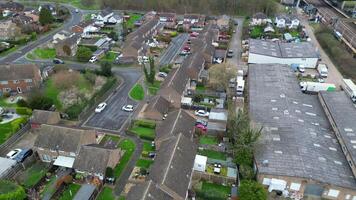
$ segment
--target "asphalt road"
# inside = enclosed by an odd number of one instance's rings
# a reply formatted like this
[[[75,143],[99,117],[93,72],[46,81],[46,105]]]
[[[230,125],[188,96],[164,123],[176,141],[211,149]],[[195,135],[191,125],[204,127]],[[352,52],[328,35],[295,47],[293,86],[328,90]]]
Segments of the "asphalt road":
[[[238,66],[242,65],[241,56],[242,50],[241,45],[242,39],[241,41],[242,34],[243,20],[245,19],[241,18],[235,18],[234,21],[235,19],[238,23],[238,26],[236,26],[235,33],[233,34],[229,49],[233,50],[234,53],[232,58],[227,58],[226,62],[231,65],[234,66],[238,67]]]
[[[100,113],[95,113],[93,110],[93,113],[83,124],[84,127],[90,127],[98,129],[106,130],[119,131],[121,127],[125,124],[126,120],[130,117],[132,113],[123,111],[120,109],[125,105],[130,104],[137,108],[137,103],[129,98],[128,94],[133,86],[139,79],[141,75],[139,69],[135,68],[126,68],[123,70],[114,70],[114,74],[121,77],[121,85],[117,89],[117,91],[113,93],[109,96],[105,102],[109,105]]]
[[[184,44],[189,37],[189,35],[187,34],[181,34],[179,35],[173,39],[168,47],[160,58],[159,62],[160,66],[162,66],[170,64],[174,61],[174,59],[179,53],[183,47]]]
[[[62,30],[69,30],[73,25],[78,24],[81,20],[82,16],[82,12],[75,13],[75,8],[70,6],[65,6],[70,10],[71,14],[71,18],[65,22],[63,26],[60,28],[45,35],[40,37],[40,38],[35,41],[31,42],[14,52],[2,58],[0,58],[0,64],[4,64],[13,62],[20,58],[29,52],[41,45],[51,40],[54,35],[58,32]]]

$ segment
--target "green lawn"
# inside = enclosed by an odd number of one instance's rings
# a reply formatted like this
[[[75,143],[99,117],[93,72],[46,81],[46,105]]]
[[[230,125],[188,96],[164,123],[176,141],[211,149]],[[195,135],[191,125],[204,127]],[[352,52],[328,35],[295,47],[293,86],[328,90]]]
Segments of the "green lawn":
[[[0,97],[0,106],[3,107],[17,107],[17,104],[16,103],[10,104],[12,103],[8,103],[6,99],[2,97]]]
[[[0,195],[9,193],[15,191],[19,186],[12,182],[7,180],[0,180]]]
[[[118,55],[117,53],[111,51],[107,53],[104,57],[100,59],[100,61],[104,61],[108,62],[113,63]]]
[[[134,100],[139,101],[144,99],[144,90],[141,84],[135,84],[134,86],[129,93],[129,96]]]
[[[126,21],[127,28],[134,28],[134,23],[142,17],[142,16],[143,15],[139,14],[132,13],[128,15],[131,17]]]
[[[23,175],[19,177],[19,181],[21,185],[22,185],[26,188],[30,188],[39,182],[45,175],[48,170],[43,162],[35,162],[31,167],[26,169]]]
[[[258,38],[262,36],[263,32],[263,27],[261,26],[254,26],[253,29],[252,29],[250,34],[251,38]]]
[[[136,134],[141,138],[143,139],[154,140],[155,136],[155,130],[153,129],[140,126],[135,126],[129,130]]]
[[[225,186],[217,184],[206,182],[202,182],[200,187],[197,192],[197,195],[198,199],[211,199],[224,200],[222,199],[226,200],[231,192],[231,187],[229,186]]]
[[[22,117],[17,119],[16,119],[7,123],[1,124],[0,125],[0,144],[4,143],[4,142],[20,129],[20,124],[25,124],[27,120],[27,117]]]
[[[50,79],[45,82],[45,90],[44,92],[45,96],[46,96],[53,100],[54,104],[58,110],[62,108],[62,104],[58,98],[58,96],[60,92],[54,84],[52,80]]]
[[[204,136],[200,137],[200,141],[199,139],[200,144],[213,145],[217,145],[218,143],[218,141],[216,137],[208,136]]]
[[[84,20],[87,21],[91,20],[91,14],[89,13],[84,15]]]
[[[104,137],[100,142],[100,144],[104,144],[108,141],[110,140],[116,143],[118,143],[120,139],[120,137],[119,136],[105,135]]]
[[[209,158],[220,160],[226,160],[227,157],[225,153],[212,150],[208,149],[203,149],[205,150],[199,150],[198,153],[200,155],[207,156]]]
[[[149,141],[144,141],[143,144],[143,151],[154,151],[155,149],[155,147],[152,147],[151,142]]]
[[[72,200],[75,195],[79,190],[81,186],[77,184],[73,184],[73,183],[69,185],[62,193],[59,199],[60,200]],[[71,194],[70,192],[71,190]]]
[[[125,139],[121,141],[118,146],[123,150],[126,152],[124,154],[117,165],[115,166],[114,171],[114,176],[117,178],[119,178],[122,172],[125,168],[127,164],[131,158],[132,155],[136,147],[134,142],[132,140],[128,139]]]
[[[149,168],[151,164],[153,164],[154,161],[152,160],[143,159],[139,159],[136,164],[137,167],[139,167],[147,169]]]
[[[35,56],[36,57],[40,59],[52,59],[56,57],[56,50],[53,48],[36,48],[33,53]]]
[[[102,191],[101,191],[96,199],[97,200],[115,200],[115,195],[114,197],[113,191],[112,189],[108,187],[104,187]]]
[[[197,91],[204,92],[206,89],[204,85],[197,85],[196,88]]]

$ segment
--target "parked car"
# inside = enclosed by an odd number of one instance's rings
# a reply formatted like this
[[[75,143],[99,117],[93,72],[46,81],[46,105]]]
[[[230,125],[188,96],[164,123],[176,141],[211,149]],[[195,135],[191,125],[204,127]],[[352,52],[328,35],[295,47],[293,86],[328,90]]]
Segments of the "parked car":
[[[96,113],[100,113],[106,108],[107,104],[104,102],[100,103],[96,108],[95,111]]]
[[[321,78],[318,78],[318,82],[321,83],[325,83],[325,79]]]
[[[151,152],[147,155],[151,158],[153,158],[157,155],[156,154],[155,152]]]
[[[166,78],[167,77],[167,73],[163,72],[159,72],[158,75],[158,76],[162,78]]]
[[[62,59],[54,58],[53,61],[54,64],[64,64],[64,61],[60,60]]]
[[[167,118],[168,114],[166,113],[165,113],[162,118],[162,120],[165,120]]]
[[[89,61],[91,63],[93,63],[97,61],[97,60],[96,56],[92,56]]]
[[[33,150],[31,149],[24,149],[19,153],[17,154],[14,160],[16,160],[18,162],[23,162],[25,159],[33,154]]]
[[[208,124],[208,122],[200,119],[197,119],[195,125],[201,124],[202,125],[206,127]]]
[[[229,50],[227,54],[228,59],[229,58],[232,58],[234,54],[233,55],[233,50]]]
[[[123,111],[129,112],[133,112],[134,108],[133,105],[124,105],[122,108]]]
[[[209,116],[209,112],[208,112],[204,110],[198,110],[194,112],[196,113],[195,114],[196,116],[207,117]]]
[[[7,152],[6,157],[10,159],[14,159],[22,150],[23,149],[13,149],[15,150],[11,150],[8,154]]]
[[[75,9],[75,12],[78,13],[80,11],[77,9]]]
[[[213,61],[214,64],[221,64],[223,62],[222,58],[214,58]]]
[[[303,65],[299,65],[298,68],[299,72],[304,73],[305,71],[305,67]]]
[[[208,131],[207,130],[207,127],[201,124],[199,124],[195,125],[196,128],[204,132]]]

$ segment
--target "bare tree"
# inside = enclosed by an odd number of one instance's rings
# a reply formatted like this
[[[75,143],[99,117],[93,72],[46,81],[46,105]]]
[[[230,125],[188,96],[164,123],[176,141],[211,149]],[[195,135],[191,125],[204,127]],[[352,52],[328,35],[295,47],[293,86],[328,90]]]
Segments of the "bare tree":
[[[209,84],[208,82],[209,87],[210,87],[217,90],[227,90],[229,81],[232,78],[236,76],[237,72],[236,68],[234,68],[228,64],[226,63],[221,63],[223,64],[219,64],[211,66],[208,71],[209,73]]]

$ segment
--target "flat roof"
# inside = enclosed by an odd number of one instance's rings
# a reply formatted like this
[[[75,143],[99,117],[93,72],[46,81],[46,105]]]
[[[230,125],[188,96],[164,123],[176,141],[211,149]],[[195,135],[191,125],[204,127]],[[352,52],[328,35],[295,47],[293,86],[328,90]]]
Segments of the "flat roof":
[[[321,92],[320,94],[322,98],[325,103],[328,110],[340,134],[340,135],[346,146],[354,163],[356,162],[356,108],[347,94],[343,90],[338,92]]]
[[[73,168],[73,163],[74,165],[75,158],[63,156],[58,156],[54,163],[52,164],[54,165],[62,167],[71,168]]]
[[[0,157],[0,178],[4,172],[5,172],[10,168],[15,165],[16,165],[17,162],[14,160],[2,157]]]
[[[280,176],[285,176],[312,179],[319,182],[349,188],[356,189],[356,184],[355,179],[337,140],[332,131],[329,123],[318,99],[317,95],[311,95],[303,94],[300,90],[297,79],[293,71],[288,65],[272,64],[267,65],[257,64],[251,64],[249,67],[249,106],[250,116],[253,122],[259,125],[262,125],[264,129],[256,149],[255,159],[259,173]]]
[[[318,54],[315,47],[310,43],[308,42],[291,42],[289,43],[278,41],[275,42],[268,40],[249,39],[249,52],[251,53],[280,58],[318,58]]]

